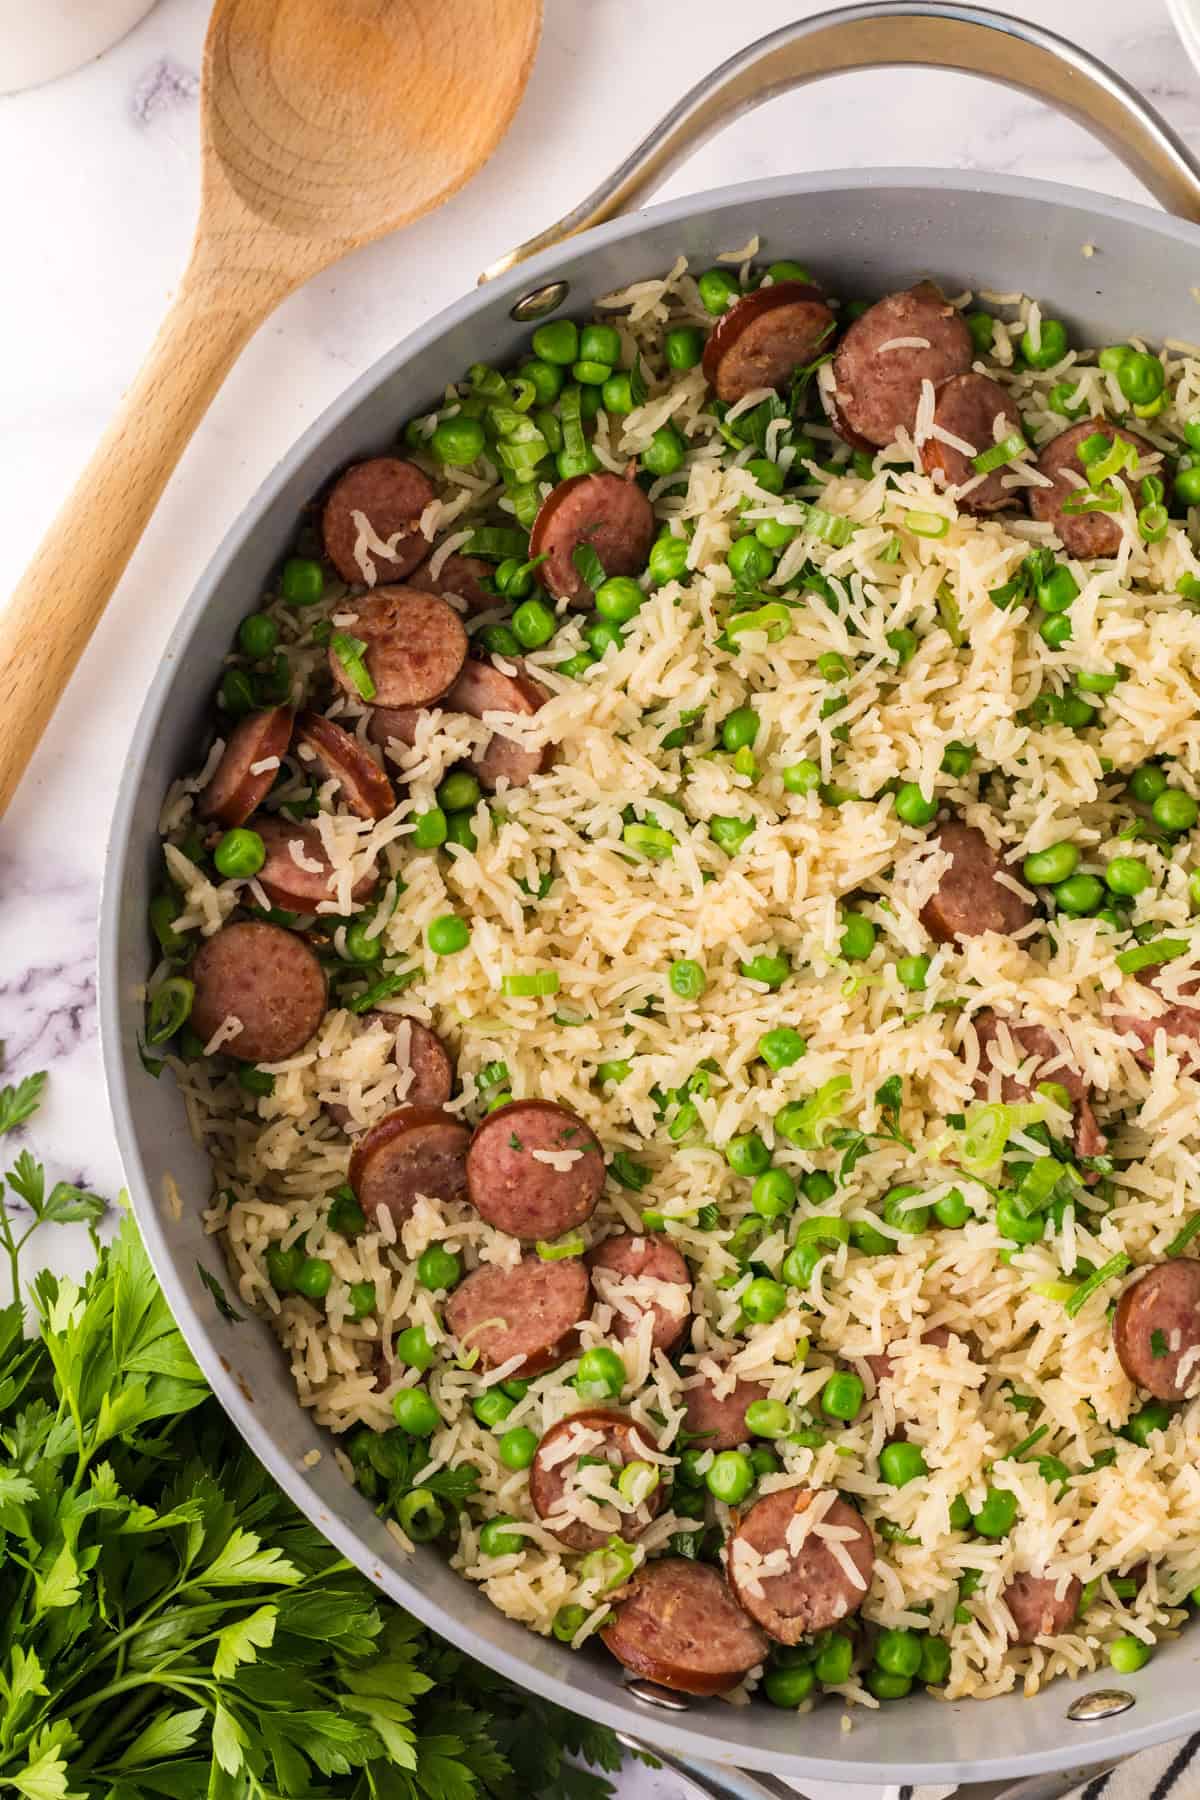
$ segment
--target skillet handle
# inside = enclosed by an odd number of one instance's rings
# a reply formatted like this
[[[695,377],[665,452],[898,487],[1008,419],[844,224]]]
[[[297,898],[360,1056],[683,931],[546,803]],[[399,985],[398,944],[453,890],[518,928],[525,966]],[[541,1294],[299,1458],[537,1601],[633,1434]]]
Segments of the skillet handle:
[[[950,0],[872,0],[793,22],[747,46],[694,86],[605,182],[564,218],[490,265],[479,278],[481,284],[577,234],[633,208],[716,130],[770,98],[833,74],[885,66],[930,66],[979,75],[1039,98],[1086,127],[1115,153],[1170,213],[1200,221],[1200,166],[1179,136],[1131,86],[1103,62],[1035,24]]]

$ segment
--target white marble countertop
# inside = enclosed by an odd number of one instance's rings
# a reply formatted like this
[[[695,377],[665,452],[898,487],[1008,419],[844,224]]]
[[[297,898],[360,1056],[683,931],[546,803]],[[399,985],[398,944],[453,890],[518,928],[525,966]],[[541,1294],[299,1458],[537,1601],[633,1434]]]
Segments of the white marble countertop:
[[[179,610],[222,533],[295,438],[343,387],[408,331],[472,285],[480,268],[575,203],[697,77],[756,35],[819,8],[819,0],[664,0],[552,0],[531,86],[509,136],[487,169],[441,213],[354,257],[286,302],[246,351],[180,467],[0,831],[0,1038],[6,1046],[6,1080],[45,1066],[52,1078],[33,1142],[54,1174],[114,1194],[122,1180],[100,1069],[93,965],[96,901],[115,790],[141,697]],[[142,25],[98,62],[47,88],[0,100],[0,164],[9,174],[5,195],[10,274],[0,290],[0,332],[5,348],[5,478],[0,490],[0,595],[13,585],[147,347],[186,256],[197,192],[196,78],[207,0],[161,0]],[[894,163],[961,166],[1047,177],[1141,200],[1139,183],[1079,129],[1020,96],[968,79],[918,71],[902,82],[882,72],[848,77],[771,103],[702,149],[662,192],[669,197],[736,180],[828,167]],[[1200,146],[1200,82],[1181,51],[1162,0],[1021,0],[1010,7],[1108,59]],[[622,1800],[667,1800],[684,1792],[676,1776],[633,1771],[621,1783]],[[60,1235],[46,1253],[70,1259]]]

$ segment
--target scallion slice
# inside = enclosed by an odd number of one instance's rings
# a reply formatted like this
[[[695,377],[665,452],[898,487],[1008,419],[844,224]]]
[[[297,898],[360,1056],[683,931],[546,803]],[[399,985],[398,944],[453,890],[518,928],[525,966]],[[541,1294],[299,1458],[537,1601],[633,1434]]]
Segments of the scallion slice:
[[[916,536],[931,539],[940,539],[948,534],[950,522],[946,516],[928,512],[915,511],[904,514],[904,526]]]
[[[773,602],[757,609],[736,614],[729,619],[725,628],[727,636],[735,640],[742,634],[753,631],[764,631],[770,642],[777,642],[791,632],[791,611],[783,602]]]
[[[195,991],[193,982],[183,977],[171,977],[162,983],[150,998],[147,1016],[146,1043],[155,1046],[166,1043],[181,1029],[191,1012]]]
[[[535,1244],[536,1253],[541,1261],[554,1261],[577,1257],[585,1252],[586,1246],[582,1237],[576,1233],[567,1238],[552,1242],[537,1240]]]
[[[1064,1309],[1069,1317],[1075,1318],[1089,1298],[1101,1287],[1111,1280],[1123,1275],[1131,1265],[1131,1260],[1127,1253],[1119,1252],[1098,1268],[1079,1285],[1064,1305]]]
[[[849,543],[858,527],[855,522],[816,506],[809,506],[804,529],[835,548],[840,548]]]
[[[1200,1232],[1200,1212],[1196,1212],[1171,1241],[1164,1253],[1167,1258],[1174,1258],[1181,1255],[1195,1236]]]
[[[539,997],[553,995],[559,991],[560,978],[557,972],[552,970],[540,970],[530,973],[517,973],[503,976],[501,985],[502,993],[507,997]]]
[[[376,692],[375,685],[364,660],[367,648],[366,643],[344,631],[334,631],[330,641],[330,648],[362,699],[368,701],[374,699]]]
[[[1189,941],[1183,939],[1164,937],[1135,946],[1119,954],[1115,959],[1118,967],[1123,973],[1131,974],[1176,958],[1187,953],[1190,947]]]
[[[972,464],[977,473],[986,474],[1016,460],[1027,448],[1026,441],[1021,433],[1013,432],[987,450],[973,457]]]

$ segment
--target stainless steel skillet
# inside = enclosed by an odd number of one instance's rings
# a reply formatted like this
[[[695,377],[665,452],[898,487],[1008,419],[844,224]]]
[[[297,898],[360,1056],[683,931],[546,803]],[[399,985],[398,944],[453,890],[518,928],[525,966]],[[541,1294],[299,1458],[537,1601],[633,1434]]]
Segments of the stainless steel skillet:
[[[223,652],[288,544],[303,504],[344,462],[392,442],[398,425],[476,360],[505,364],[526,345],[529,321],[559,307],[586,314],[597,296],[670,264],[682,250],[699,267],[758,233],[773,254],[802,257],[836,293],[879,294],[928,273],[954,292],[966,286],[1038,294],[1082,342],[1102,343],[1137,331],[1153,339],[1199,339],[1200,171],[1179,139],[1117,76],[1049,33],[971,7],[906,2],[855,6],[785,27],[732,59],[687,96],[606,185],[552,230],[494,266],[485,284],[387,354],[310,429],[230,531],[185,610],[140,714],[116,810],[102,909],[100,956],[104,1053],[117,1129],[140,1223],[173,1308],[219,1398],[268,1467],[318,1525],[391,1595],[455,1642],[522,1685],[708,1769],[710,1791],[750,1800],[755,1790],[739,1769],[770,1770],[773,1778],[904,1782],[1012,1778],[1108,1760],[1200,1725],[1200,1629],[1162,1650],[1117,1709],[1094,1698],[1110,1681],[1059,1682],[1037,1698],[946,1704],[924,1696],[856,1716],[844,1732],[841,1707],[827,1704],[802,1719],[767,1707],[673,1700],[630,1686],[603,1651],[574,1655],[505,1619],[429,1550],[406,1562],[362,1497],[348,1489],[329,1456],[307,1469],[303,1459],[323,1442],[301,1411],[273,1339],[262,1322],[223,1323],[199,1277],[197,1263],[221,1273],[219,1251],[199,1226],[208,1165],[188,1135],[180,1096],[144,1075],[136,1049],[147,951],[144,918],[157,867],[157,812],[167,784],[194,761]],[[1045,183],[933,170],[881,169],[798,176],[717,190],[632,215],[618,216],[708,132],[760,100],[829,73],[886,64],[938,66],[979,73],[1048,99],[1109,142],[1169,210],[1168,214]],[[183,1213],[173,1217],[168,1177],[178,1186]]]

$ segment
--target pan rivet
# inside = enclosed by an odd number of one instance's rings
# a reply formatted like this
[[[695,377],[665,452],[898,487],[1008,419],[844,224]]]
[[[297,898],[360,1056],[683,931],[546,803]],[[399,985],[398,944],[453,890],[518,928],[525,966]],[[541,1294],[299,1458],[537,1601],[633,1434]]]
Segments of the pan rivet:
[[[1111,1689],[1099,1689],[1079,1697],[1067,1708],[1067,1718],[1073,1722],[1096,1722],[1113,1717],[1131,1708],[1135,1703],[1135,1695],[1125,1690]]]
[[[646,1680],[635,1679],[626,1683],[627,1690],[634,1698],[657,1708],[673,1711],[687,1711],[689,1704],[688,1700],[679,1694]]]
[[[523,322],[543,317],[561,305],[569,293],[569,283],[560,280],[549,283],[526,294],[511,307],[510,316],[514,321]]]

